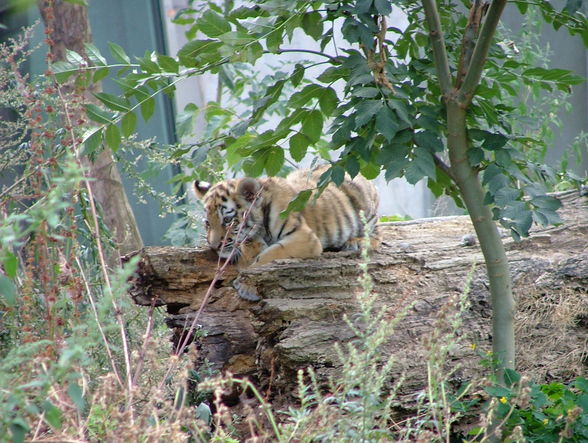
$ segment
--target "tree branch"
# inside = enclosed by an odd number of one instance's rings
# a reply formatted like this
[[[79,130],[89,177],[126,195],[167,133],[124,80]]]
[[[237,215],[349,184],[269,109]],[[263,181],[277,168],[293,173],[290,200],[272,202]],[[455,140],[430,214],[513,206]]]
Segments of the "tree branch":
[[[442,159],[436,155],[433,155],[433,159],[436,166],[438,167],[450,177],[453,182],[455,182],[455,178],[451,169],[447,163]]]
[[[437,69],[439,80],[443,95],[448,94],[452,88],[452,82],[447,55],[440,19],[435,0],[422,0],[426,18],[429,29],[429,33],[432,46],[435,65]]]
[[[314,50],[302,49],[279,49],[274,53],[279,54],[291,52],[292,53],[306,53],[321,56],[329,59],[331,63],[336,64],[340,64],[343,62],[338,57],[332,56],[323,52],[318,51]],[[264,51],[264,53],[272,53],[274,52],[268,51]]]
[[[488,9],[489,3],[487,0],[475,0],[471,7],[468,21],[462,41],[460,58],[459,62],[458,71],[456,77],[455,87],[460,88],[467,73],[475,46],[476,39],[478,36],[482,18]]]
[[[466,107],[470,104],[475,90],[479,83],[492,40],[500,18],[508,0],[494,0],[489,8],[487,16],[482,28],[471,58],[462,86],[459,91],[459,102]]]

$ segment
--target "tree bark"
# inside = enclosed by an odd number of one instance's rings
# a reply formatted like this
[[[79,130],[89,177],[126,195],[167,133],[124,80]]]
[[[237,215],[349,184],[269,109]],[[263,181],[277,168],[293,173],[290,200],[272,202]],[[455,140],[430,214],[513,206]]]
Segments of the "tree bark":
[[[359,257],[345,253],[325,253],[320,258],[305,260],[282,260],[241,272],[240,277],[245,283],[256,287],[262,301],[250,302],[239,298],[230,283],[238,274],[236,268],[229,268],[209,300],[201,318],[194,317],[213,277],[218,261],[214,253],[205,249],[150,247],[137,252],[141,257],[138,272],[132,284],[131,296],[139,305],[167,305],[167,324],[173,328],[176,342],[193,323],[207,334],[196,341],[200,361],[207,360],[214,368],[253,378],[272,396],[287,399],[296,391],[296,371],[312,365],[321,381],[338,374],[340,363],[332,345],[353,339],[353,333],[343,320],[343,314],[350,316],[358,310],[354,293],[361,290],[357,281]],[[385,241],[379,250],[372,255],[369,268],[378,296],[378,308],[386,310],[389,318],[411,306],[382,350],[382,354],[394,356],[396,363],[390,383],[405,377],[399,392],[400,407],[411,408],[418,392],[426,386],[426,342],[433,332],[440,312],[464,291],[464,284],[475,265],[459,340],[446,363],[454,372],[450,379],[455,385],[483,374],[480,354],[492,350],[491,303],[483,256],[478,245],[462,246],[462,236],[473,234],[474,229],[468,216],[383,224],[382,231]],[[588,331],[588,201],[574,190],[560,195],[564,205],[561,212],[565,225],[533,230],[530,238],[515,243],[505,231],[501,231],[513,277],[513,289],[517,302],[515,325],[519,349],[518,370],[537,381],[570,380],[586,371],[586,335]]]
[[[471,7],[471,12],[467,29],[463,39],[457,79],[453,81],[449,68],[442,27],[436,4],[433,0],[422,0],[429,29],[435,63],[444,100],[447,106],[447,144],[450,161],[450,176],[459,188],[461,196],[472,221],[485,258],[493,307],[493,357],[497,360],[496,373],[499,382],[504,383],[504,368],[515,369],[514,304],[510,274],[506,253],[489,207],[483,203],[485,192],[480,181],[478,172],[470,163],[468,157],[469,142],[467,135],[466,115],[480,81],[492,40],[507,0],[494,0],[491,5],[478,36],[470,41],[469,31],[478,27],[482,12],[488,5],[476,2]]]
[[[93,161],[88,158],[82,158],[89,171],[87,175],[93,179],[91,185],[92,191],[102,210],[104,222],[109,229],[117,246],[118,250],[115,257],[110,257],[110,265],[119,262],[119,256],[141,248],[143,244],[137,224],[123,186],[121,176],[117,168],[112,152],[106,145],[101,150]],[[87,7],[58,0],[40,0],[38,4],[45,25],[49,43],[50,52],[49,57],[51,61],[65,60],[67,50],[73,50],[87,59],[84,44],[92,41],[90,26],[87,15]],[[101,91],[100,85],[96,83],[82,92],[85,102],[98,104],[98,100],[92,94]]]

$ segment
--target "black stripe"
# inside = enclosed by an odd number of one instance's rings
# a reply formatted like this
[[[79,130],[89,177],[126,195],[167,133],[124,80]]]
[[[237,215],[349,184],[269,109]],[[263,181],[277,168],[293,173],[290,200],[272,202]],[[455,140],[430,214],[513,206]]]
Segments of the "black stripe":
[[[270,222],[271,200],[263,204],[262,208],[263,218],[263,224],[266,234],[266,235],[269,240],[270,244],[273,240],[272,234],[270,228]]]
[[[276,238],[278,239],[278,240],[282,238],[282,234],[285,227],[287,223],[288,219],[286,218],[283,223]]]
[[[299,227],[301,223],[300,218],[301,217],[298,213],[297,215],[294,227],[290,230],[284,234],[282,238],[284,238],[290,235],[296,231]]]

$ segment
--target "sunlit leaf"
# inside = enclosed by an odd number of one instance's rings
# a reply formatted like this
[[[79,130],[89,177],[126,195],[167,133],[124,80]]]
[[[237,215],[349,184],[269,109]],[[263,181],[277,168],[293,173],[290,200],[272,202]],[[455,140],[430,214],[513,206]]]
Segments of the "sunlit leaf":
[[[114,124],[111,124],[107,126],[105,133],[105,139],[109,147],[115,152],[117,151],[120,145],[121,141],[121,135],[118,126]]]
[[[123,64],[130,64],[130,59],[124,50],[121,46],[113,42],[108,42],[108,45],[113,56],[117,61]]]
[[[321,112],[317,110],[311,110],[308,114],[303,120],[302,125],[301,132],[307,136],[313,143],[317,142],[321,137],[322,133],[323,123],[323,117]]]

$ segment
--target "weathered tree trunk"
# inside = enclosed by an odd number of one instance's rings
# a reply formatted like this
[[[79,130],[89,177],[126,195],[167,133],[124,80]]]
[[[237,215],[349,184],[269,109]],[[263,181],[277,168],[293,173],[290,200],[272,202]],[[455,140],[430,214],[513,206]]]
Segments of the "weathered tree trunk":
[[[141,261],[131,294],[136,303],[167,305],[168,323],[179,338],[193,322],[208,333],[198,340],[199,356],[211,362],[216,368],[254,377],[262,387],[276,395],[291,394],[295,387],[297,370],[312,365],[320,377],[335,376],[340,365],[332,345],[352,338],[353,334],[341,317],[357,310],[354,293],[360,289],[357,279],[359,258],[345,253],[329,253],[313,260],[283,260],[241,272],[240,278],[257,288],[262,301],[250,302],[240,299],[230,284],[238,272],[231,267],[214,291],[199,319],[195,315],[213,277],[218,260],[210,250],[151,246],[140,251]],[[382,229],[385,241],[380,250],[372,255],[370,269],[380,305],[391,317],[413,304],[382,351],[396,358],[393,380],[405,376],[399,398],[408,406],[414,402],[414,394],[426,385],[425,348],[422,341],[431,334],[441,308],[464,291],[464,284],[474,265],[468,308],[463,315],[462,339],[452,352],[450,363],[457,369],[451,378],[457,383],[482,373],[479,352],[491,351],[492,329],[488,283],[479,246],[462,246],[462,236],[474,233],[471,223],[465,216],[385,224]],[[588,331],[588,201],[575,191],[560,195],[564,204],[561,214],[565,225],[534,230],[530,238],[515,244],[503,231],[517,303],[516,330],[519,351],[517,369],[536,380],[567,380],[586,372],[586,335]]]
[[[82,159],[89,170],[88,176],[93,178],[91,185],[95,198],[101,207],[105,222],[112,234],[121,255],[141,248],[143,244],[137,224],[123,186],[121,177],[114,160],[112,152],[106,145],[92,162],[87,158]],[[87,7],[58,0],[43,0],[38,2],[50,43],[50,59],[54,61],[65,60],[67,50],[73,50],[86,58],[86,54],[84,44],[92,41],[90,26],[87,15]],[[101,90],[100,84],[93,84],[91,88],[81,91],[86,103],[98,103],[93,94]],[[110,258],[111,265],[117,263],[119,256]]]

